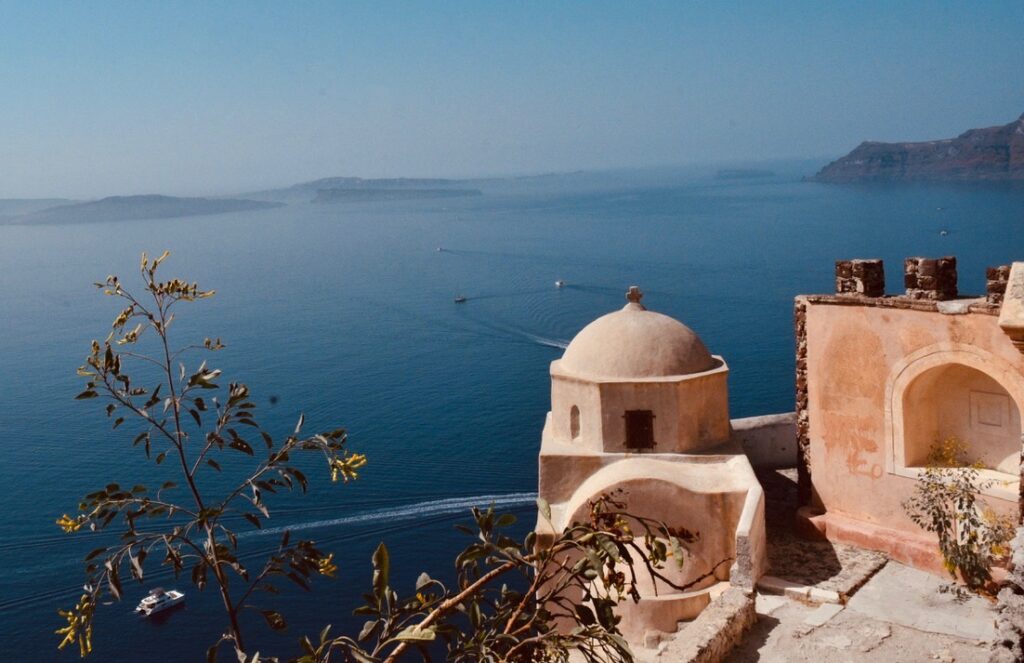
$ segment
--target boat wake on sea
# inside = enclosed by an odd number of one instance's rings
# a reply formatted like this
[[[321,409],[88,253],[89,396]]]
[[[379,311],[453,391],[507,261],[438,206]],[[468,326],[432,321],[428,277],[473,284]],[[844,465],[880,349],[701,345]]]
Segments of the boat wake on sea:
[[[489,495],[442,499],[376,510],[348,516],[310,521],[266,528],[241,534],[238,539],[276,534],[281,534],[285,531],[298,531],[363,523],[384,524],[419,518],[463,514],[473,507],[486,507],[492,505],[496,507],[515,507],[531,505],[535,502],[537,494],[532,492]]]
[[[428,519],[444,519],[448,517],[467,515],[471,507],[485,508],[492,505],[500,509],[514,509],[534,505],[537,495],[534,491],[516,493],[492,494],[431,500],[405,505],[379,508],[347,516],[295,522],[253,531],[241,532],[238,536],[239,540],[282,534],[286,529],[293,532],[327,528],[337,529],[344,525],[363,525],[362,532],[370,531],[381,535],[398,530],[406,529],[414,523],[419,524]],[[81,584],[71,584],[21,596],[10,596],[0,601],[0,613],[23,608],[28,605],[58,601],[78,594],[81,590]],[[268,541],[246,550],[244,554],[245,558],[254,558],[271,552],[276,549],[277,543]],[[166,580],[173,576],[172,570],[167,567],[155,568],[145,576],[149,580]],[[317,538],[321,543],[339,541],[350,537],[351,532],[340,536],[323,536]]]

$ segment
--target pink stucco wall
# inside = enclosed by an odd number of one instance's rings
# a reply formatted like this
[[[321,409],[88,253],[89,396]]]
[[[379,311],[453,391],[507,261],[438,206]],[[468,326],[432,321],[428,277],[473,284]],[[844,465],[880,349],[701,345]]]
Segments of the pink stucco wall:
[[[863,306],[809,299],[806,311],[807,376],[807,409],[809,421],[809,462],[814,506],[854,519],[916,535],[921,531],[907,518],[901,505],[911,494],[916,480],[899,469],[913,461],[901,451],[905,434],[911,436],[941,411],[943,424],[955,428],[958,436],[972,436],[972,421],[949,422],[970,415],[970,403],[959,404],[957,399],[970,397],[971,387],[962,385],[962,396],[940,385],[932,391],[911,388],[920,376],[934,376],[943,366],[960,365],[985,373],[999,385],[987,388],[983,380],[976,383],[984,398],[1007,404],[1005,418],[1011,431],[1015,416],[1019,436],[1019,411],[1024,408],[1024,359],[1000,328],[996,315],[974,312],[955,315],[879,304],[863,299]],[[1004,482],[1001,491],[993,491],[985,497],[998,512],[1015,512],[1017,486]],[[988,397],[1000,387],[1006,392]],[[1000,475],[1011,482],[1013,475]],[[978,432],[977,440],[988,439]]]

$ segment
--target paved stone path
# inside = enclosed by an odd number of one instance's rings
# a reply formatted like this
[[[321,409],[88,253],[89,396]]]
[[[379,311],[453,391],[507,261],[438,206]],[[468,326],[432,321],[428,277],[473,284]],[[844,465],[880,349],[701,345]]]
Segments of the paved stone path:
[[[889,561],[884,568],[859,589],[846,606],[827,604],[812,606],[780,596],[762,595],[757,596],[758,622],[726,660],[733,663],[815,662],[826,661],[876,662],[880,661],[985,663],[989,657],[988,640],[993,634],[994,611],[988,602],[977,597],[958,603],[951,595],[938,591],[945,584],[943,579]]]

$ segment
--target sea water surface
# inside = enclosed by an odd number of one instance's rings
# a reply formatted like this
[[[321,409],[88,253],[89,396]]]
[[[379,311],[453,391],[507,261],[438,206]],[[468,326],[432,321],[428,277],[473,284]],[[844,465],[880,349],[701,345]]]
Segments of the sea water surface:
[[[768,179],[723,181],[698,171],[653,171],[505,182],[467,199],[323,205],[293,204],[273,210],[193,218],[64,226],[0,227],[0,427],[0,642],[6,661],[72,660],[76,651],[56,652],[57,608],[73,605],[83,581],[81,557],[101,540],[92,534],[64,535],[53,522],[63,512],[73,513],[81,496],[109,483],[160,485],[174,466],[156,466],[131,446],[135,425],[111,432],[97,401],[73,401],[83,381],[75,375],[92,339],[105,337],[118,306],[90,285],[113,272],[135,285],[140,252],[172,251],[162,271],[218,290],[215,298],[181,308],[173,333],[182,344],[220,335],[228,348],[211,359],[229,379],[247,382],[259,406],[257,417],[272,434],[285,436],[304,412],[308,430],[346,427],[352,448],[368,455],[369,465],[353,485],[331,484],[314,459],[300,461],[313,480],[309,494],[271,499],[273,516],[262,533],[240,521],[241,545],[253,556],[272,550],[285,526],[335,552],[339,579],[317,583],[312,594],[293,588],[257,604],[283,611],[290,624],[286,634],[271,634],[256,616],[247,623],[250,638],[264,654],[295,655],[300,635],[315,636],[326,623],[354,634],[362,622],[349,614],[370,582],[370,552],[382,540],[391,548],[396,582],[407,591],[420,571],[450,578],[453,554],[469,541],[451,525],[469,520],[469,506],[491,504],[520,515],[520,533],[533,524],[539,435],[549,403],[548,367],[582,325],[621,306],[628,285],[641,286],[647,307],[681,319],[729,362],[731,416],[740,417],[793,410],[792,298],[799,293],[831,292],[836,258],[885,258],[890,293],[900,290],[903,257],[957,255],[962,292],[982,293],[985,267],[1024,258],[1024,193],[1012,189],[948,187],[838,187],[798,181],[814,168],[805,164]],[[152,558],[146,584],[125,583],[126,601],[99,609],[94,640],[96,661],[199,661],[225,627],[217,596],[170,577]],[[130,613],[138,599],[157,584],[186,590],[188,605],[157,622],[141,621]],[[228,478],[211,472],[201,478],[204,490],[224,490]]]

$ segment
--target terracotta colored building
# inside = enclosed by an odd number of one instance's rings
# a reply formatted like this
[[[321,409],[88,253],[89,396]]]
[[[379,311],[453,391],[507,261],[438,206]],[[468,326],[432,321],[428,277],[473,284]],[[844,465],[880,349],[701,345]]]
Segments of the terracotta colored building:
[[[797,422],[802,518],[830,539],[884,551],[899,561],[934,570],[941,569],[935,541],[909,519],[902,505],[911,494],[934,443],[953,437],[963,442],[991,485],[984,492],[985,499],[997,512],[1016,513],[1020,494],[1021,410],[1024,406],[1024,358],[1010,335],[1024,333],[1024,315],[1014,327],[1013,312],[1024,312],[1017,300],[1024,298],[1024,263],[989,270],[988,296],[971,298],[958,296],[955,258],[910,258],[904,264],[905,295],[885,296],[883,264],[876,260],[837,262],[835,295],[806,295],[796,299],[797,359]],[[1011,289],[1003,306],[1004,291],[1015,278],[1022,283]]]

